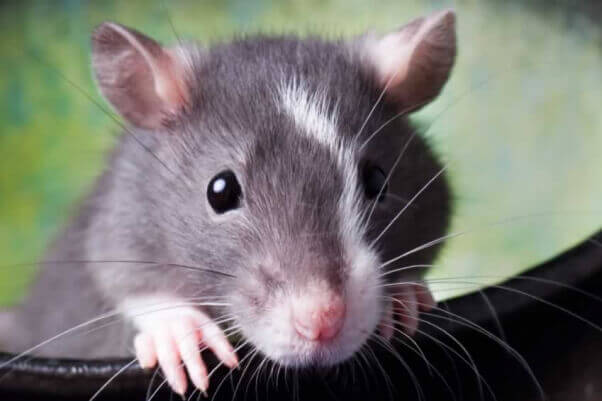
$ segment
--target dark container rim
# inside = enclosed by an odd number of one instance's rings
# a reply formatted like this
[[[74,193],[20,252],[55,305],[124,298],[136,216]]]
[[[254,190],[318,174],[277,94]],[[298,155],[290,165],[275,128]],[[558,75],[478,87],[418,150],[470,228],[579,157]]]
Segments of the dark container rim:
[[[489,327],[502,321],[515,320],[524,320],[521,324],[527,327],[533,320],[533,313],[542,307],[541,303],[558,297],[566,293],[583,293],[594,276],[602,276],[602,230],[574,247],[516,277],[510,279],[499,285],[494,285],[479,291],[455,298],[444,302],[446,308],[483,327]],[[15,396],[22,395],[35,396],[36,394],[44,399],[58,398],[87,399],[108,380],[118,374],[117,378],[103,390],[103,399],[120,399],[123,394],[145,394],[149,384],[150,373],[131,363],[131,359],[83,360],[33,357],[26,357],[13,360],[14,355],[0,352],[0,365],[6,364],[0,371],[0,394],[4,391]],[[463,339],[465,326],[451,325],[447,331],[453,335]],[[443,339],[445,335],[438,331],[429,334],[436,338]],[[516,295],[526,291],[529,296],[508,296],[508,292]],[[417,340],[420,344],[425,341],[424,336],[418,335]],[[485,296],[488,301],[486,307],[482,306]],[[436,321],[434,317],[427,317],[427,321]],[[216,362],[209,357],[209,365]],[[599,291],[592,295],[596,297],[601,295]]]

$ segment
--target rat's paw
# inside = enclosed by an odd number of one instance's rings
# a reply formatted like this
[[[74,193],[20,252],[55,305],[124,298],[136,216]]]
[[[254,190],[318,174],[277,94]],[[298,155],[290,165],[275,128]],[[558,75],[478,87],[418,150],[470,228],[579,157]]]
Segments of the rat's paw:
[[[216,324],[204,313],[192,307],[176,307],[172,309],[152,312],[134,318],[136,326],[141,330],[134,340],[136,357],[143,368],[152,368],[158,363],[162,370],[168,383],[175,392],[181,395],[185,394],[187,385],[186,369],[193,384],[202,392],[206,392],[209,384],[209,378],[206,366],[200,354],[201,348],[209,347],[225,365],[231,368],[237,366],[238,360],[232,347],[220,327]]]
[[[401,284],[393,288],[392,295],[393,300],[387,304],[385,312],[379,328],[381,335],[388,340],[393,336],[395,322],[398,322],[402,331],[409,335],[414,335],[418,327],[419,321],[419,312],[429,312],[436,304],[432,294],[426,285],[422,284]]]

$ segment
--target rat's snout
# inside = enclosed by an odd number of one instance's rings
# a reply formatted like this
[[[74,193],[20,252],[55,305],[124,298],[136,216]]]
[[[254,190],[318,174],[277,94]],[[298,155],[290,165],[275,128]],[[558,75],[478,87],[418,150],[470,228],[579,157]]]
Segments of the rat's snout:
[[[339,332],[345,319],[346,306],[344,300],[340,295],[331,292],[318,294],[305,294],[292,300],[292,323],[298,335],[307,340],[314,341],[326,341],[335,337]]]

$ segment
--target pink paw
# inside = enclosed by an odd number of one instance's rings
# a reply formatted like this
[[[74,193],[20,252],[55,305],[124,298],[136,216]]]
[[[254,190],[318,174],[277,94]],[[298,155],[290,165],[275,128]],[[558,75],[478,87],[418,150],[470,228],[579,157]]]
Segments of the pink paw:
[[[409,335],[414,335],[418,327],[419,321],[419,312],[429,312],[436,304],[431,292],[425,284],[401,284],[395,287],[391,292],[393,300],[387,304],[385,312],[379,328],[380,334],[387,340],[391,339],[395,331],[394,327],[396,322],[398,322],[402,331]]]
[[[140,333],[135,337],[134,342],[136,356],[142,368],[152,368],[159,364],[165,376],[166,381],[175,392],[181,395],[185,394],[187,387],[186,369],[193,384],[203,392],[207,391],[209,384],[209,378],[206,365],[203,361],[200,353],[201,349],[206,347],[212,350],[225,366],[232,368],[238,366],[238,359],[233,349],[221,328],[204,313],[192,307],[175,307],[168,310],[155,311],[134,318],[136,326],[140,329]]]

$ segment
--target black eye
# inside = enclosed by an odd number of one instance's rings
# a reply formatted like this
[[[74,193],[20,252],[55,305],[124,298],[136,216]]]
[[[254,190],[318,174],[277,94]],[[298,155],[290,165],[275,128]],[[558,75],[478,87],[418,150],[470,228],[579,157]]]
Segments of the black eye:
[[[374,164],[367,163],[364,167],[362,176],[365,194],[368,199],[375,199],[378,195],[378,201],[383,201],[388,190],[387,177],[383,170]]]
[[[216,213],[221,214],[239,207],[242,196],[242,190],[235,175],[232,171],[229,170],[218,173],[209,183],[207,190],[207,197],[210,204]]]

